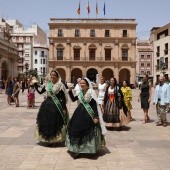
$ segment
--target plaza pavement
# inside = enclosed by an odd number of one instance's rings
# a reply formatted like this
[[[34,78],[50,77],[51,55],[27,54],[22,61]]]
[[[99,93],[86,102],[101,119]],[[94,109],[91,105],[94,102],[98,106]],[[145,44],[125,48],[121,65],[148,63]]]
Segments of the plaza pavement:
[[[170,170],[170,124],[166,127],[156,127],[155,124],[156,119],[155,106],[151,105],[149,112],[151,120],[148,124],[142,124],[143,113],[140,107],[140,103],[137,102],[138,93],[138,89],[133,89],[133,99],[132,106],[133,104],[132,116],[137,120],[131,122],[126,128],[119,130],[108,131],[106,138],[106,149],[97,153],[98,154],[92,155],[82,154],[79,159],[74,160],[67,151],[67,148],[61,144],[57,144],[53,147],[47,147],[43,144],[39,143],[34,137],[34,131],[37,113],[40,105],[43,100],[43,95],[36,94],[36,105],[35,109],[26,109],[26,90],[24,94],[20,93],[20,107],[16,108],[13,108],[14,104],[7,106],[6,98],[6,94],[0,94],[0,170],[73,170],[160,170]],[[69,99],[68,108],[71,116],[78,102],[73,103]],[[167,117],[170,122],[170,112]]]

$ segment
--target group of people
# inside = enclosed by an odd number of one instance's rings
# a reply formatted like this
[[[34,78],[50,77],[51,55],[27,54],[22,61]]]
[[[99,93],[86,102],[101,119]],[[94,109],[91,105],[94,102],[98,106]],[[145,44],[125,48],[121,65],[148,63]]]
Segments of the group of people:
[[[104,77],[101,77],[101,81],[99,85],[99,91],[98,95],[93,89],[93,87],[89,79],[85,77],[77,79],[77,84],[75,87],[69,86],[67,91],[64,85],[61,81],[61,78],[59,74],[56,70],[52,70],[45,85],[40,89],[36,82],[34,85],[38,93],[42,94],[46,91],[47,97],[42,103],[38,112],[36,123],[35,137],[40,141],[47,143],[47,146],[52,146],[56,142],[61,142],[65,141],[65,145],[71,153],[74,158],[78,158],[81,153],[96,153],[97,150],[101,150],[105,145],[105,135],[107,131],[106,129],[110,129],[112,127],[120,127],[128,124],[131,119],[132,119],[130,110],[132,109],[131,101],[132,99],[132,93],[131,89],[128,85],[128,81],[123,81],[123,87],[119,87],[115,78],[110,79],[109,87],[105,82]],[[78,101],[77,106],[71,118],[69,118],[69,113],[66,105],[69,96],[73,102]]]
[[[4,81],[4,85],[5,93],[7,96],[7,104],[10,106],[13,101],[15,103],[14,107],[19,107],[19,97],[20,89],[22,89],[22,93],[24,92],[25,88],[25,81],[23,78],[21,81],[17,78],[19,77],[14,77],[13,79],[9,76],[8,76],[6,81]],[[28,83],[28,87],[27,100],[27,107],[30,108],[30,107],[34,108],[34,93],[35,91],[33,82],[32,85],[30,80],[31,80],[33,76],[31,74],[30,76],[27,83]],[[0,87],[2,86],[1,84],[3,83],[0,83]]]

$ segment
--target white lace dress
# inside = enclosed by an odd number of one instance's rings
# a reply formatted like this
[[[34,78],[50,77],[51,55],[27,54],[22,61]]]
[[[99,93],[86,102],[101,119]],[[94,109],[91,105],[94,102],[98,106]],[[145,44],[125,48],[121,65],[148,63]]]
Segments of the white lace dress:
[[[98,88],[99,92],[98,97],[98,104],[103,104],[103,100],[105,93],[105,89],[106,83],[102,83],[104,84],[98,84]]]

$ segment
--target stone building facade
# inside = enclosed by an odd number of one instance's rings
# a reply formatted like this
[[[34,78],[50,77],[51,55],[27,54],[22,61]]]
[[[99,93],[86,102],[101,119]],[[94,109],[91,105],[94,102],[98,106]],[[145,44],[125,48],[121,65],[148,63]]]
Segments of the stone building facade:
[[[50,32],[49,39],[49,72],[53,69],[57,69],[62,77],[62,81],[73,82],[79,77],[87,76],[91,81],[96,82],[96,77],[104,76],[108,80],[114,76],[120,84],[124,80],[128,80],[131,84],[135,83],[136,57],[136,28],[137,24],[135,19],[63,19],[51,18],[49,24],[49,28]]]
[[[10,40],[10,35],[9,33],[10,27],[2,17],[0,20],[0,79],[5,80],[6,80],[9,75],[12,78],[16,76],[18,76],[17,68],[18,62],[18,57],[19,59],[17,47],[10,43],[9,38]]]
[[[151,30],[150,39],[150,43],[152,44],[154,52],[153,51],[154,57],[154,62],[153,60],[154,66],[154,82],[157,83],[160,75],[164,75],[167,80],[170,76],[170,63],[169,65],[170,57],[170,51],[169,53],[170,47],[170,23],[167,24],[161,27],[153,27]]]
[[[147,74],[150,81],[153,81],[153,72],[154,68],[153,61],[153,50],[152,46],[149,41],[150,40],[138,40],[137,42],[136,49],[137,47],[136,61],[137,59],[136,70],[136,82],[140,81],[141,82],[143,78],[143,75],[146,74]]]

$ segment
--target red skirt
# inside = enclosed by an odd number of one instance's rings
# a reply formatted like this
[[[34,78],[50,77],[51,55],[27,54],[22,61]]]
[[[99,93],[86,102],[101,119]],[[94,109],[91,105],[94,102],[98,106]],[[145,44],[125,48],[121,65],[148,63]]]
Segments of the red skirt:
[[[34,97],[34,93],[29,93],[28,95],[28,99],[33,99]]]

